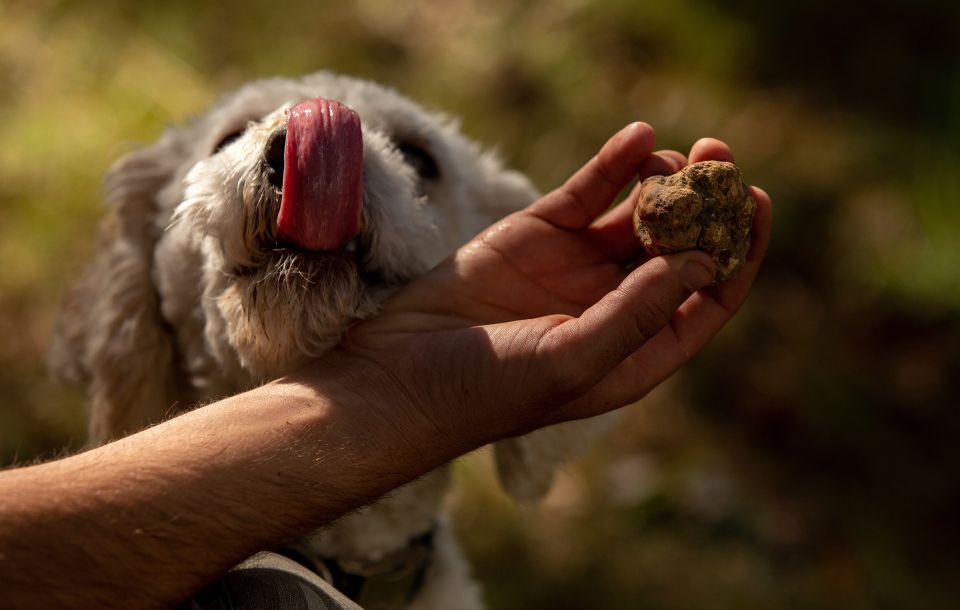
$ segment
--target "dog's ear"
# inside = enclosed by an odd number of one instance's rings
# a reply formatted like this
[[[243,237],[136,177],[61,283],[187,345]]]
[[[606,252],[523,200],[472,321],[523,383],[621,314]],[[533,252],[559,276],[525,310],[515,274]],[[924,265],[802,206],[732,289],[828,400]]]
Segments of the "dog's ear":
[[[563,423],[538,430],[523,436],[498,441],[493,445],[497,473],[501,486],[511,497],[521,502],[535,502],[544,497],[549,490],[556,470],[569,460],[583,453],[598,437],[609,429],[617,417],[616,412],[587,419]]]
[[[178,156],[173,135],[169,133],[154,145],[128,154],[111,167],[105,180],[107,214],[101,226],[99,250],[95,259],[66,296],[53,332],[48,364],[53,376],[85,388],[89,403],[88,427],[89,441],[98,444],[136,430],[165,413],[173,400],[173,350],[171,337],[162,319],[152,273],[154,248],[158,239],[157,194],[176,172]]]

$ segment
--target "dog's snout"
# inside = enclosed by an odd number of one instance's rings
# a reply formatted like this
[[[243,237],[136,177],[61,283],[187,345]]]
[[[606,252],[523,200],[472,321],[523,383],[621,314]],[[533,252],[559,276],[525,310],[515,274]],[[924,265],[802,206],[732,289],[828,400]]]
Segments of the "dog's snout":
[[[272,186],[281,191],[283,186],[285,144],[286,146],[286,129],[284,128],[273,134],[267,143],[264,151],[264,155],[267,167],[268,181]]]

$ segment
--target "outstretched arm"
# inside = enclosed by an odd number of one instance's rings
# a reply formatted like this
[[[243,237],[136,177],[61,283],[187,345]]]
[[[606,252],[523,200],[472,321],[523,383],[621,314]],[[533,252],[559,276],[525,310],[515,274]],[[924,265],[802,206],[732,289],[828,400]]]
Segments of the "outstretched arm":
[[[687,160],[676,152],[653,153],[653,130],[639,122],[620,132],[564,186],[480,235],[432,272],[397,293],[380,316],[357,326],[340,348],[302,370],[261,388],[206,406],[116,442],[62,460],[0,473],[0,596],[11,607],[163,607],[178,602],[250,554],[313,529],[480,445],[555,422],[583,417],[622,406],[642,396],[689,358],[736,310],[747,294],[769,237],[770,201],[759,189],[754,242],[747,266],[738,277],[718,287],[704,288],[713,277],[710,259],[697,251],[648,259],[628,231],[630,199],[604,215],[616,194],[636,173],[672,172]],[[729,149],[715,141],[700,141],[691,152],[691,160],[729,155]]]

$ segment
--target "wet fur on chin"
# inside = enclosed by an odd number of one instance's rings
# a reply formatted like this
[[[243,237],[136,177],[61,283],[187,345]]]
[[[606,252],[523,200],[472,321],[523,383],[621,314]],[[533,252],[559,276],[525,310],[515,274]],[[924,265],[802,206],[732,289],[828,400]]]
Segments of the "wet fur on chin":
[[[314,261],[304,261],[302,254],[280,254],[269,258],[249,274],[222,277],[223,287],[219,281],[209,284],[208,291],[219,318],[225,321],[224,328],[226,342],[240,357],[240,365],[255,378],[272,380],[309,359],[323,354],[338,342],[344,329],[355,319],[368,317],[376,311],[376,300],[363,286],[355,262],[342,257],[324,256]],[[220,354],[221,359],[229,358],[230,354]],[[218,334],[219,330],[211,329],[212,334]]]

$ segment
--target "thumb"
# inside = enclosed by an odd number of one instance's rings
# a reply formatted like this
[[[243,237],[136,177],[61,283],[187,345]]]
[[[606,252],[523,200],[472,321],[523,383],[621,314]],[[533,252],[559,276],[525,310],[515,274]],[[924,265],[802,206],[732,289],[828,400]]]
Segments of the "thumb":
[[[654,257],[633,271],[620,285],[588,309],[578,318],[569,320],[553,329],[544,339],[542,347],[552,354],[561,370],[580,372],[574,378],[587,384],[584,389],[591,387],[617,365],[633,353],[669,323],[674,313],[693,292],[712,283],[714,275],[714,264],[708,255],[699,250]]]

